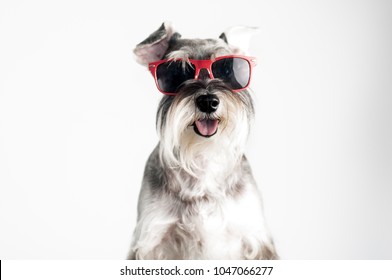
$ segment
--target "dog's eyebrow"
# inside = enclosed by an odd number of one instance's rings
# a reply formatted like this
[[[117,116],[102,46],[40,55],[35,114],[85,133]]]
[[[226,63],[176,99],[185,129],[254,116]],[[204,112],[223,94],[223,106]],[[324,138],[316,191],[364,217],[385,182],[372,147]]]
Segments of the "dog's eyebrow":
[[[187,61],[189,60],[189,55],[187,51],[188,50],[181,49],[179,50],[173,51],[167,55],[168,60],[169,59],[175,59],[173,60],[180,59]]]
[[[227,50],[228,49],[222,46],[219,46],[213,49],[215,50],[213,51],[211,56],[210,58],[211,60],[215,60],[218,57],[226,55],[228,55],[231,53]]]

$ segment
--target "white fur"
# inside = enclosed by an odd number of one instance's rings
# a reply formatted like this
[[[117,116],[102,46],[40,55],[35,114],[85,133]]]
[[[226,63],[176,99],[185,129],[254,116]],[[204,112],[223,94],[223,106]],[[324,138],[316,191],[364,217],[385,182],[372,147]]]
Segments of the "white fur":
[[[147,163],[138,205],[138,221],[134,232],[130,255],[130,259],[250,259],[277,258],[274,247],[266,227],[263,213],[261,196],[252,176],[249,166],[243,154],[253,117],[253,106],[248,91],[235,93],[210,81],[206,81],[207,85],[198,89],[184,86],[183,91],[174,97],[164,97],[157,118],[157,124],[160,142]],[[195,39],[185,45],[180,44],[176,47],[176,40],[170,42],[172,50],[163,57],[171,59],[182,59],[185,63],[190,59],[205,59],[208,55],[212,60],[217,57],[234,53],[241,53],[237,46],[235,39],[245,31],[240,40],[247,39],[254,29],[236,28],[226,31],[226,36],[236,47],[226,44],[224,40],[205,40]],[[174,30],[170,26],[164,25],[166,33],[162,32],[156,41],[156,32],[149,37],[153,43],[139,44],[134,52],[140,56],[139,60],[145,64],[158,57],[162,58],[162,49],[167,47]],[[208,138],[196,134],[193,126],[196,121],[207,118],[219,120],[218,130],[215,135]],[[213,94],[220,99],[218,110],[206,114],[197,109],[197,97],[206,94]]]
[[[203,138],[194,133],[192,125],[195,120],[202,117],[202,112],[195,115],[194,102],[194,97],[187,97],[174,106],[170,108],[166,118],[167,123],[164,127],[164,131],[160,131],[161,141],[160,157],[163,162],[173,168],[179,167],[183,168],[190,174],[195,176],[197,171],[205,170],[204,161],[210,161],[213,156],[218,153],[223,166],[227,168],[232,168],[238,161],[243,153],[246,141],[248,136],[250,123],[245,111],[237,110],[236,105],[229,100],[219,106],[218,110],[214,113],[220,120],[217,135],[208,139]],[[222,155],[221,150],[222,148],[231,151]],[[215,94],[220,97],[222,93],[216,92]],[[208,155],[208,158],[203,159],[203,155]],[[226,170],[221,174],[224,174],[230,170]],[[162,126],[158,121],[158,127]],[[160,115],[157,119],[161,120]]]
[[[259,258],[261,246],[272,246],[264,220],[260,194],[253,180],[248,180],[240,194],[234,195],[229,195],[229,191],[234,191],[236,182],[240,179],[236,169],[242,157],[245,144],[250,126],[249,119],[244,110],[239,110],[237,104],[222,96],[219,110],[213,114],[221,119],[217,134],[210,138],[205,138],[198,136],[190,125],[198,118],[200,113],[195,113],[193,97],[188,97],[171,106],[167,114],[166,123],[161,131],[160,156],[161,164],[167,166],[174,170],[181,168],[187,172],[187,176],[180,172],[173,172],[174,176],[171,180],[169,188],[177,194],[178,200],[173,200],[172,194],[165,193],[157,198],[152,193],[148,182],[144,182],[139,202],[140,216],[134,235],[132,250],[135,254],[135,259],[250,259]],[[188,208],[183,208],[182,201],[190,201],[194,203]],[[205,201],[204,197],[210,198]]]
[[[154,202],[154,207],[145,209],[135,231],[135,236],[139,237],[133,246],[133,250],[137,252],[136,259],[158,259],[162,258],[171,259],[239,259],[244,258],[253,260],[259,252],[259,248],[264,244],[270,245],[269,238],[262,213],[259,195],[255,187],[249,184],[239,200],[229,198],[222,193],[216,195],[214,201],[202,202],[198,203],[193,210],[199,215],[190,215],[186,213],[178,213],[177,205],[169,203],[170,199],[164,197]],[[216,190],[222,188],[206,174],[199,181],[199,190],[204,189]],[[145,193],[143,197],[144,203],[151,205],[148,200],[151,196]],[[182,243],[177,242],[172,238],[177,238],[181,235]],[[247,244],[247,252],[243,252],[243,243]],[[192,193],[192,196],[202,194]],[[198,243],[203,241],[203,247]],[[180,182],[182,186],[187,182]],[[183,192],[183,196],[189,196]]]

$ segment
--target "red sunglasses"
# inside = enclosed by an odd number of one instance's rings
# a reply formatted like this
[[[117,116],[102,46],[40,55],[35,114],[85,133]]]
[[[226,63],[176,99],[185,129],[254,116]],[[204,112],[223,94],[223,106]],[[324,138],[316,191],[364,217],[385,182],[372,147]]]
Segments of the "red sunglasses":
[[[157,87],[163,94],[172,95],[176,95],[182,85],[185,81],[195,79],[196,81],[199,77],[201,69],[206,69],[210,79],[221,79],[234,93],[245,89],[249,86],[251,78],[252,67],[256,66],[256,58],[238,55],[219,56],[214,60],[195,60],[191,59],[187,60],[179,59],[160,60],[155,62],[149,63],[149,69],[154,77]]]

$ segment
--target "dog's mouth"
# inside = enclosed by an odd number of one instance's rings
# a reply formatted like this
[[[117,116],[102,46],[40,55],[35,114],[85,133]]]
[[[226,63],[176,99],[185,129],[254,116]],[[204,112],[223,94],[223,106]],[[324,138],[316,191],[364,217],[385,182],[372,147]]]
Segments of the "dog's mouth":
[[[194,129],[195,132],[199,135],[205,137],[210,137],[216,134],[216,133],[218,129],[219,120],[217,119],[203,118],[205,119],[200,119],[195,121],[193,125]]]

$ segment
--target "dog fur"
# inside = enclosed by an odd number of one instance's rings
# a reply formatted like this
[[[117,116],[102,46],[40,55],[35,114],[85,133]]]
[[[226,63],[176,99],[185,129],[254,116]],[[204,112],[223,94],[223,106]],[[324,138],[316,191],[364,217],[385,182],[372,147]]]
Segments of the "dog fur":
[[[160,141],[147,161],[138,203],[138,220],[133,236],[129,259],[277,259],[277,254],[265,222],[261,196],[254,179],[248,162],[244,154],[244,150],[254,114],[253,103],[249,89],[234,93],[220,80],[207,78],[187,81],[175,96],[164,95],[158,107],[156,123]],[[174,31],[170,24],[165,23],[134,49],[137,61],[146,67],[149,62],[167,58],[178,59],[213,59],[219,56],[242,53],[239,48],[227,42],[231,35],[227,32],[216,39],[182,39],[180,34]],[[218,131],[212,137],[203,137],[195,132],[194,124],[196,120],[207,117],[219,121]],[[212,113],[201,112],[195,104],[198,96],[212,94],[220,100],[218,109]]]

